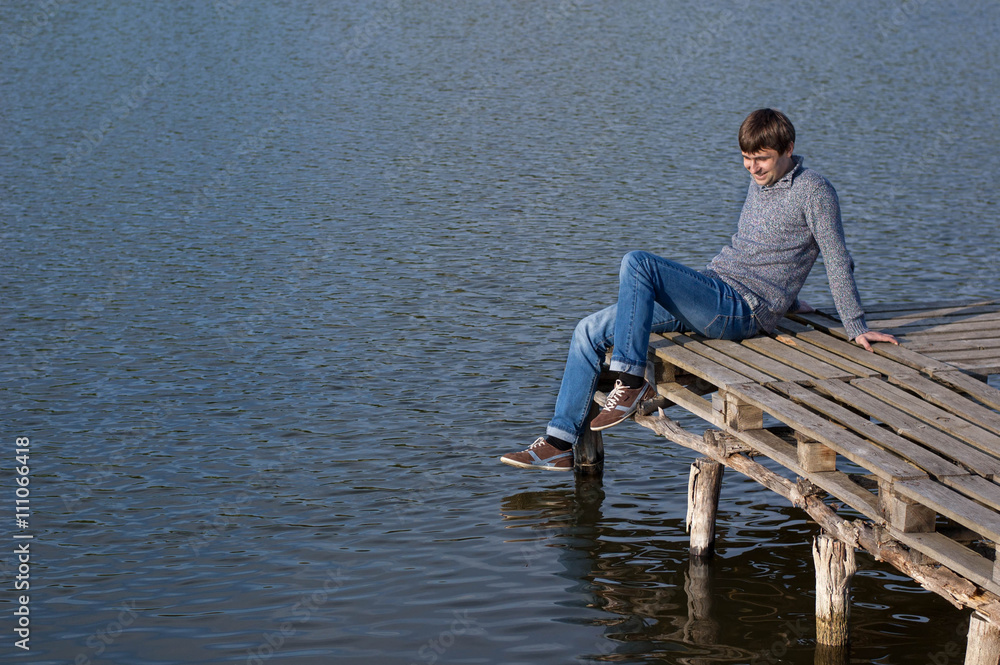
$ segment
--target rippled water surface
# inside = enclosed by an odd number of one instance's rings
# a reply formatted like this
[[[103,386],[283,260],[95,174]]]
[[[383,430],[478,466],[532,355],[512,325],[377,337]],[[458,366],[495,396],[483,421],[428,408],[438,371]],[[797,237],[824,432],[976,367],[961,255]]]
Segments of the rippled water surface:
[[[748,182],[734,141],[739,122],[753,108],[776,105],[797,123],[797,151],[838,188],[863,298],[869,303],[998,295],[998,4],[990,2],[449,2],[445,1],[127,3],[7,2],[0,11],[0,66],[3,382],[0,386],[6,507],[0,658],[35,663],[813,663],[811,539],[817,528],[782,500],[735,474],[726,477],[720,509],[718,556],[705,566],[688,563],[684,527],[687,469],[694,455],[629,424],[610,432],[603,484],[512,470],[495,458],[532,441],[549,419],[572,324],[615,298],[618,259],[641,247],[701,267],[732,234]],[[854,587],[852,663],[960,662],[966,616],[863,555]],[[14,648],[13,441],[31,438],[31,654]],[[817,305],[831,301],[819,266],[802,294]]]

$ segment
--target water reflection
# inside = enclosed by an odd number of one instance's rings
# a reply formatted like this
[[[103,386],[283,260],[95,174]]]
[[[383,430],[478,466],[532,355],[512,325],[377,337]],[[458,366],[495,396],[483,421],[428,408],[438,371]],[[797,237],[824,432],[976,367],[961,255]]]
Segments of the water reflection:
[[[755,656],[750,650],[725,644],[720,638],[720,618],[714,610],[713,583],[715,571],[712,561],[686,558],[686,549],[681,556],[676,541],[662,542],[662,533],[678,533],[678,520],[663,520],[645,529],[633,523],[617,524],[605,518],[602,508],[606,496],[600,479],[577,478],[573,488],[518,493],[505,498],[500,506],[503,519],[544,534],[521,551],[528,561],[552,548],[559,550],[557,558],[564,570],[558,574],[572,581],[572,589],[583,595],[585,606],[602,610],[605,616],[594,620],[594,624],[604,626],[604,640],[592,653],[580,654],[581,658],[597,661],[617,661],[627,656],[630,662],[643,662],[670,653],[673,661],[694,665],[725,662],[746,662]]]

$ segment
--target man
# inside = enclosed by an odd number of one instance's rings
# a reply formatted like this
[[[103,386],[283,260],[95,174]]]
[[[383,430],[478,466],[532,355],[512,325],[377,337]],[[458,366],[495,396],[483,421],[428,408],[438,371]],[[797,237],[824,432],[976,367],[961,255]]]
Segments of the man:
[[[819,253],[823,255],[834,303],[850,339],[872,352],[871,342],[898,343],[893,336],[868,329],[853,275],[854,266],[845,244],[838,198],[832,185],[821,175],[803,166],[803,158],[793,154],[795,129],[783,112],[763,108],[750,114],[741,125],[738,137],[744,163],[752,179],[733,240],[700,272],[647,252],[630,252],[621,263],[618,303],[581,320],[574,333],[554,413],[545,433],[526,450],[501,456],[501,462],[525,469],[570,470],[573,466],[572,448],[583,431],[607,348],[614,346],[610,368],[619,375],[602,411],[591,422],[592,431],[610,428],[631,416],[643,400],[655,395],[655,389],[644,379],[650,332],[689,331],[714,339],[741,340],[762,332],[770,333],[788,310],[812,309],[796,298]]]

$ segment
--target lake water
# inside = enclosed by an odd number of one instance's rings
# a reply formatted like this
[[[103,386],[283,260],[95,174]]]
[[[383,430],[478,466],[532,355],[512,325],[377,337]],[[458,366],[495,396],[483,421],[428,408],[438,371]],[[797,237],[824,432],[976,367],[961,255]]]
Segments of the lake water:
[[[3,526],[0,660],[39,663],[813,663],[811,522],[781,499],[732,473],[723,482],[717,556],[705,567],[689,565],[684,524],[687,471],[694,456],[629,423],[608,433],[604,483],[510,469],[496,457],[529,444],[548,421],[574,321],[615,299],[618,260],[628,250],[645,248],[700,268],[732,234],[748,183],[735,140],[738,123],[754,107],[786,110],[798,129],[796,151],[837,186],[863,299],[870,303],[1000,295],[998,85],[1000,6],[994,2],[597,2],[259,1],[84,3],[7,1],[0,12],[1,227],[3,505],[14,514],[15,439],[30,437],[30,527]],[[960,663],[968,617],[885,566],[861,555],[854,592],[852,663]],[[15,534],[30,534],[30,654],[15,647]],[[818,306],[832,302],[818,266],[802,294]]]

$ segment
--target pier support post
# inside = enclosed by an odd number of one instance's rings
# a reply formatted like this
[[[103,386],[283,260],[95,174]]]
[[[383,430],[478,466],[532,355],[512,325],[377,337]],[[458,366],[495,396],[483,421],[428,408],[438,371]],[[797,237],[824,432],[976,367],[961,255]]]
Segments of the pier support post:
[[[721,463],[706,457],[697,459],[691,466],[688,489],[688,509],[686,523],[690,538],[690,555],[694,557],[709,557],[714,553],[715,523],[724,467]]]
[[[584,427],[584,431],[574,448],[574,469],[576,474],[583,476],[601,476],[603,472],[604,453],[603,446],[603,438],[601,432],[594,432],[590,430],[590,421],[600,412],[601,407],[591,402],[590,410]]]
[[[854,548],[825,533],[813,538],[813,554],[816,573],[816,625],[817,643],[832,646],[846,645],[849,641],[850,583],[856,569]]]
[[[1000,660],[1000,628],[974,611],[970,618],[965,665],[997,665]]]

